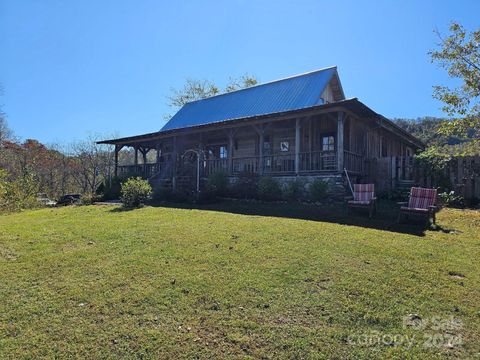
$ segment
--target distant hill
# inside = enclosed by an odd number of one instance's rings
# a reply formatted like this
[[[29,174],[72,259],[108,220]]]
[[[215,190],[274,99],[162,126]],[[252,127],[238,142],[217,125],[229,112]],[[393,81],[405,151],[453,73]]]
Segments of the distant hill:
[[[446,136],[438,132],[439,125],[444,121],[448,121],[448,118],[424,117],[420,117],[416,119],[397,118],[393,119],[395,123],[421,140],[428,146],[437,145],[435,146],[452,145],[456,145],[470,141],[472,137],[463,138],[451,136]]]

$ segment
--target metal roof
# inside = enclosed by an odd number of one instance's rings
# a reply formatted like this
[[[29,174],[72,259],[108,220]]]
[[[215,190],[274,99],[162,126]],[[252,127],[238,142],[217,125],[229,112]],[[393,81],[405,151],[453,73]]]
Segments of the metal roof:
[[[199,100],[188,103],[181,108],[167,123],[161,130],[162,131],[184,128],[249,117],[282,112],[301,109],[323,104],[320,96],[334,75],[338,76],[336,67],[331,67],[303,74],[258,85],[252,87]]]

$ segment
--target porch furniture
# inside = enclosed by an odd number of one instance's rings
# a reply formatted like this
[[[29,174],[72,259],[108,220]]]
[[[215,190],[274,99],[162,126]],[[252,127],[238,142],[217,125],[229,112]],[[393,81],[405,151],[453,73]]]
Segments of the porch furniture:
[[[400,209],[398,219],[399,224],[403,217],[411,215],[425,217],[427,222],[431,219],[435,225],[435,214],[438,210],[437,201],[437,189],[432,189],[416,187],[412,187],[410,192],[409,201],[407,202],[398,202]]]
[[[369,210],[369,218],[372,218],[374,212],[376,212],[376,199],[375,195],[374,184],[354,184],[353,199],[347,201],[347,215],[350,208],[363,208]]]

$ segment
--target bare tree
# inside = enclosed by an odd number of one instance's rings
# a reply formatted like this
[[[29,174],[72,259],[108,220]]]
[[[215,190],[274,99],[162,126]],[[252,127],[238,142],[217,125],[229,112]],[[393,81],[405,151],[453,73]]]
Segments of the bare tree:
[[[11,139],[13,134],[9,127],[8,126],[4,113],[3,114],[0,110],[0,147],[1,145],[6,140]]]
[[[109,145],[100,145],[96,143],[101,137],[97,135],[89,137],[87,140],[78,142],[72,145],[72,154],[74,158],[73,170],[75,173],[75,180],[84,193],[95,193],[99,185],[105,180],[111,177],[113,173],[114,161],[113,146]]]

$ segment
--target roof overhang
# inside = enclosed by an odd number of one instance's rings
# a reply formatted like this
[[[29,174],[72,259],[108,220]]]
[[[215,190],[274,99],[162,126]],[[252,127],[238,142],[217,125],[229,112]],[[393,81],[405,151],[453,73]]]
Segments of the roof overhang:
[[[401,137],[413,147],[417,149],[421,149],[425,148],[425,144],[415,137],[385,117],[375,112],[356,98],[353,98],[332,103],[323,104],[305,108],[287,111],[235,119],[231,119],[200,125],[154,132],[135,136],[100,141],[96,144],[107,144],[125,146],[134,146],[142,143],[155,141],[176,136],[189,134],[197,132],[209,131],[213,128],[220,129],[227,129],[244,125],[283,120],[294,117],[303,116],[309,116],[338,111],[343,111],[359,118],[369,121],[373,121],[376,125],[396,134]]]

